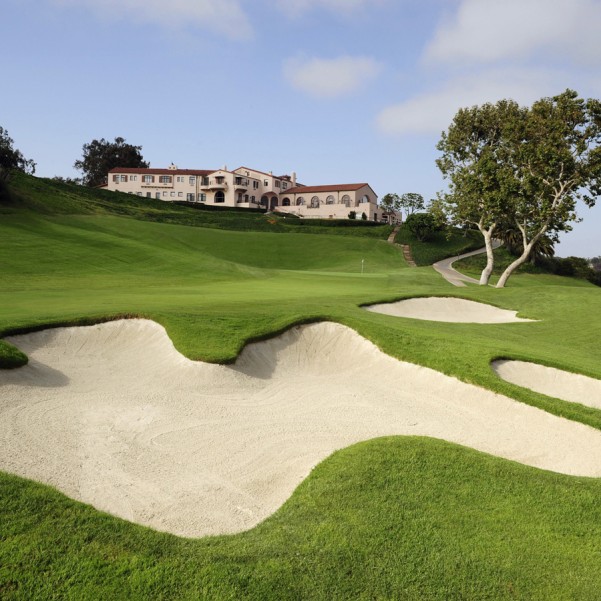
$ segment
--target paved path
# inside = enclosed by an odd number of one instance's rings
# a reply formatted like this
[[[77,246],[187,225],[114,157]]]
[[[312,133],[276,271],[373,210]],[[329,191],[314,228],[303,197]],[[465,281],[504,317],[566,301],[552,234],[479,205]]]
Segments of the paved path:
[[[486,248],[484,246],[483,248],[456,256],[448,258],[433,264],[433,268],[452,284],[459,287],[466,286],[466,283],[479,284],[479,280],[465,275],[455,270],[452,266],[454,262],[464,258],[486,252]],[[493,248],[498,248],[501,244],[501,242],[497,240],[493,240]]]

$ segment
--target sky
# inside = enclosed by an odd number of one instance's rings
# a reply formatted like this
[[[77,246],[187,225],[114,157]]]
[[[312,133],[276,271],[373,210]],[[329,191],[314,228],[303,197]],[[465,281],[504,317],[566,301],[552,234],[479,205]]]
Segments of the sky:
[[[36,175],[74,177],[73,163],[82,156],[82,146],[94,139],[122,137],[129,143],[142,146],[142,155],[152,166],[209,169],[244,165],[281,175],[296,171],[299,182],[309,185],[368,182],[380,197],[387,193],[419,192],[427,201],[446,185],[435,163],[437,142],[459,108],[510,97],[523,105],[573,88],[583,97],[601,98],[601,0],[237,0],[0,0],[0,121],[23,154],[37,163]],[[558,256],[601,256],[601,198],[597,207],[578,210],[583,220],[557,245]]]

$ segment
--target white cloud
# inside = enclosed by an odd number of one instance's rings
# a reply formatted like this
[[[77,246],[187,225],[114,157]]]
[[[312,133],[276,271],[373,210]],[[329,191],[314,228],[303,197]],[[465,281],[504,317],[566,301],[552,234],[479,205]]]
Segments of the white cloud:
[[[380,64],[372,58],[344,56],[332,59],[310,58],[296,58],[288,59],[284,64],[284,76],[293,87],[307,94],[317,98],[335,98],[353,92],[369,82],[379,74],[382,68]]]
[[[601,58],[601,46],[598,41],[601,24],[601,1],[592,0],[462,0],[454,16],[442,23],[425,53],[426,61],[449,62],[461,61],[483,63],[505,59],[522,58],[538,53],[567,56],[588,62],[599,62]]]
[[[171,0],[167,2],[163,0],[51,0],[56,4],[66,6],[87,7],[105,18],[129,19],[138,22],[146,22],[153,23],[170,28],[180,28],[199,27],[211,29],[234,39],[247,38],[252,34],[252,28],[247,16],[241,7],[240,0]]]
[[[390,134],[437,134],[447,129],[458,109],[506,98],[512,99],[521,104],[530,104],[537,99],[544,96],[550,96],[561,93],[568,86],[560,74],[527,69],[512,70],[508,69],[489,70],[483,74],[474,74],[457,78],[449,81],[442,88],[415,96],[403,102],[388,107],[381,111],[377,118],[377,126],[380,131]]]

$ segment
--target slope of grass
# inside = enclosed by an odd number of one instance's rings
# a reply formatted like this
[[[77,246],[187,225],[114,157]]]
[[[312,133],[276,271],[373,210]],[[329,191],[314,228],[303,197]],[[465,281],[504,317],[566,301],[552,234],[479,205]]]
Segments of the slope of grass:
[[[444,232],[435,232],[427,242],[419,241],[406,226],[402,226],[399,231],[396,237],[396,242],[400,244],[406,244],[410,246],[413,258],[418,266],[432,265],[434,263],[443,259],[481,248],[484,244],[480,233],[472,230],[464,231],[452,228]]]
[[[50,488],[0,473],[0,599],[122,599],[596,599],[601,588],[598,502],[601,491],[600,481],[558,476],[434,440],[397,438],[372,441],[341,451],[319,466],[278,513],[248,533],[193,541],[165,535],[118,520],[70,500]],[[570,278],[527,274],[515,276],[505,290],[475,287],[455,289],[430,268],[407,269],[398,249],[370,237],[296,233],[292,235],[227,226],[231,214],[211,213],[222,225],[190,228],[179,208],[159,206],[156,211],[174,211],[175,217],[148,217],[146,201],[127,196],[131,213],[120,217],[105,192],[58,189],[30,177],[17,180],[18,198],[4,203],[0,222],[0,334],[61,324],[94,322],[121,315],[143,315],[164,324],[178,349],[191,358],[231,362],[246,341],[272,335],[294,323],[327,318],[350,326],[391,355],[438,370],[601,429],[601,412],[527,391],[496,378],[489,361],[499,357],[523,359],[600,377],[601,289]],[[454,295],[520,311],[521,316],[537,319],[535,323],[490,325],[441,323],[395,318],[364,311],[360,304],[426,295]],[[0,361],[9,368],[25,360],[15,348],[0,340]]]
[[[267,215],[260,212],[211,206],[206,208],[201,205],[186,206],[186,203],[171,203],[135,195],[62,183],[52,180],[39,179],[16,171],[10,181],[11,199],[0,198],[0,215],[28,211],[46,215],[114,215],[131,217],[140,220],[200,227],[248,231],[303,233],[325,233],[335,235],[351,235],[385,240],[392,230],[391,226],[355,221],[319,220],[287,218],[281,215]]]
[[[0,504],[0,595],[6,600],[61,599],[192,599],[278,600],[309,599],[334,600],[365,599],[448,600],[453,599],[598,600],[601,577],[601,503],[601,483],[597,480],[567,477],[526,467],[431,438],[380,438],[339,451],[318,466],[277,513],[249,532],[233,536],[188,540],[157,532],[107,516],[41,485],[4,475]]]

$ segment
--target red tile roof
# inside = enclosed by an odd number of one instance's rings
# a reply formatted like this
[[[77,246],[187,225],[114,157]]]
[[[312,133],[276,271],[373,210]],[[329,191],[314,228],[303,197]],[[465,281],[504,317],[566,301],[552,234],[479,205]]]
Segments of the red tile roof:
[[[207,176],[219,170],[174,169],[156,168],[113,168],[108,173],[131,174],[167,175],[188,175]]]
[[[297,186],[280,193],[293,194],[319,192],[354,191],[358,190],[365,186],[369,187],[369,184],[365,183],[357,183],[355,184],[342,184],[332,185],[310,186]]]

